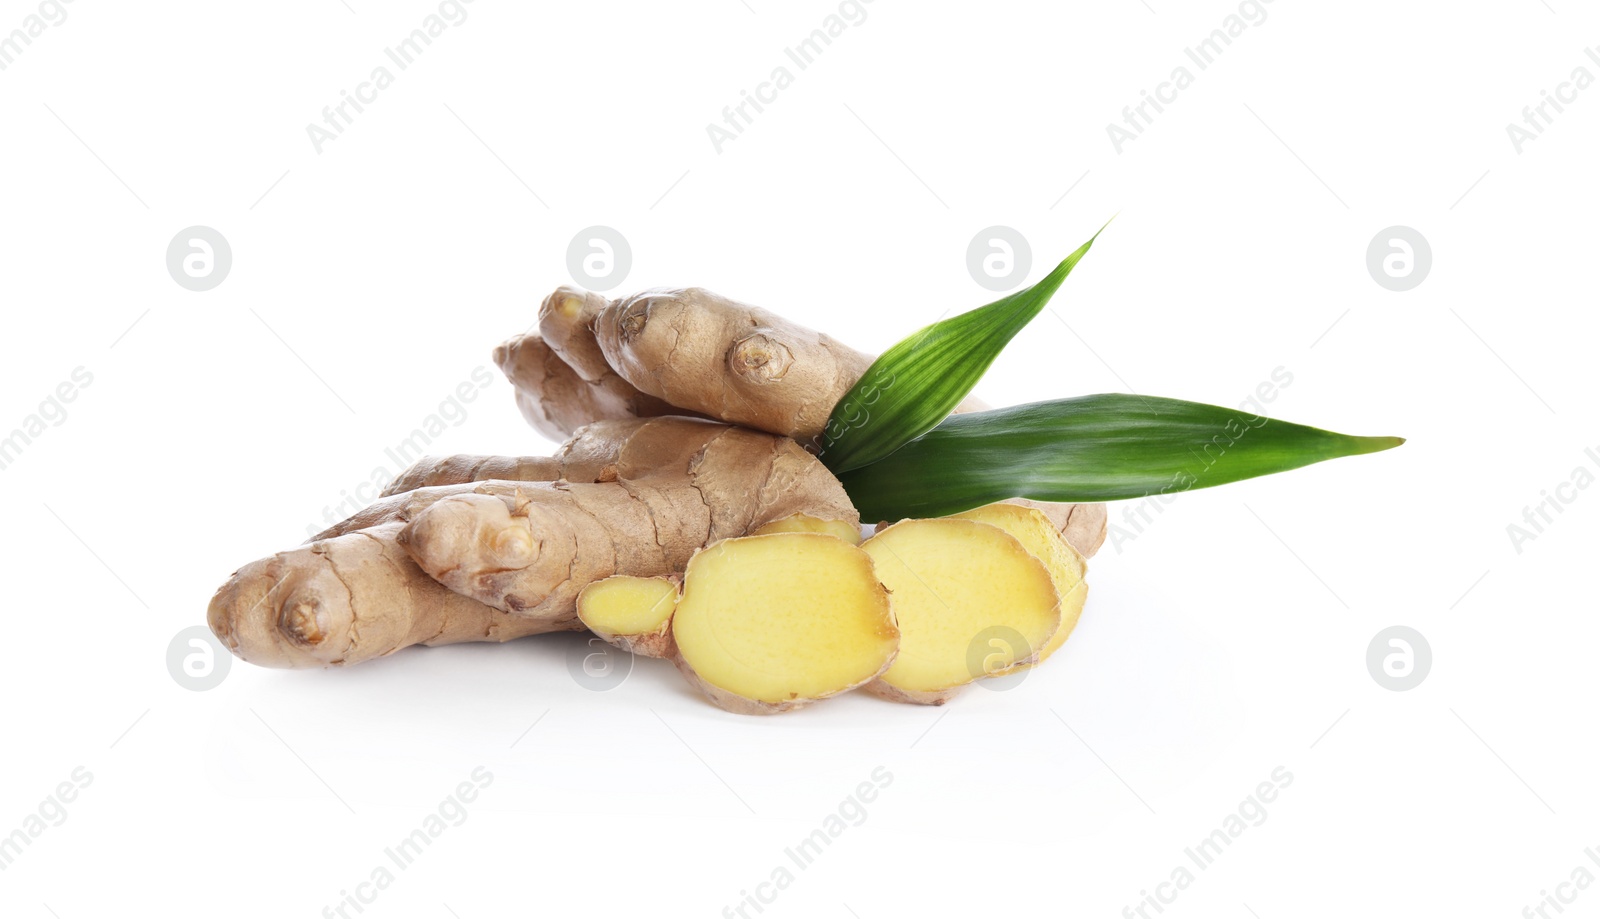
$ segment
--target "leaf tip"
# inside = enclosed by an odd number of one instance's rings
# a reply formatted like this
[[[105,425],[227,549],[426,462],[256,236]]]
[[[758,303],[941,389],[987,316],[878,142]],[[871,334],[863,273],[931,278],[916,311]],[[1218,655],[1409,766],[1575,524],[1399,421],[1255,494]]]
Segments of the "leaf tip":
[[[1360,445],[1360,452],[1366,454],[1380,452],[1395,448],[1406,443],[1406,438],[1394,436],[1380,436],[1378,437],[1365,437],[1357,438]]]
[[[1093,243],[1098,237],[1120,214],[1120,211],[1112,215],[1093,236],[1087,245],[1092,245]]]

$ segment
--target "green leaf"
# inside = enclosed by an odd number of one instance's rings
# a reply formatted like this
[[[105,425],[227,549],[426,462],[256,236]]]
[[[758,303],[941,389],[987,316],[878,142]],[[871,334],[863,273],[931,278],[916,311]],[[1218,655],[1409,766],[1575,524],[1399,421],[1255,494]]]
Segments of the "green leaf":
[[[1038,283],[987,305],[928,326],[883,353],[834,408],[816,453],[829,469],[840,473],[873,463],[938,425],[967,395],[1009,341],[1039,313],[1098,236],[1098,232]]]
[[[839,475],[865,521],[946,515],[1012,497],[1063,502],[1098,502],[1204,488],[1292,469],[1333,458],[1384,451],[1405,442],[1398,437],[1356,437],[1254,415],[1244,411],[1178,400],[1120,394],[1099,394],[948,417],[930,432],[876,463]]]

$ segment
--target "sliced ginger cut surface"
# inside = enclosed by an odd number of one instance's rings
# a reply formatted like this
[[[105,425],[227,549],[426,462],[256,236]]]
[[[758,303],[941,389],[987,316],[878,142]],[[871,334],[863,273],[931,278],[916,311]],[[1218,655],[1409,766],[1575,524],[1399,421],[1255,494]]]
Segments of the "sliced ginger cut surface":
[[[883,530],[861,545],[872,558],[879,578],[890,590],[901,635],[900,653],[878,682],[889,689],[884,694],[910,701],[944,702],[944,694],[984,676],[1002,673],[1036,657],[1060,625],[1057,594],[1049,572],[1017,539],[996,526],[972,520],[940,518],[901,521]]]
[[[630,652],[649,657],[670,657],[672,649],[670,626],[678,595],[678,585],[675,579],[667,577],[642,577],[618,575],[588,584],[578,595],[577,614],[584,625],[601,638]]]
[[[1041,663],[1062,646],[1079,620],[1087,595],[1086,560],[1063,536],[1046,515],[1033,508],[998,502],[954,515],[954,517],[988,523],[1005,531],[1018,540],[1027,550],[1044,564],[1051,576],[1060,599],[1060,626],[1041,650],[1037,662]]]
[[[672,626],[680,658],[695,676],[716,690],[759,703],[782,704],[822,698],[860,685],[878,675],[895,655],[899,636],[886,592],[874,572],[872,561],[861,549],[833,536],[811,533],[780,533],[723,540],[697,553],[688,566]]]
[[[790,532],[819,533],[835,536],[854,545],[861,543],[861,528],[858,524],[842,520],[825,520],[806,514],[798,513],[770,522],[754,530],[751,535],[761,535]]]
[[[677,594],[677,586],[672,580],[662,577],[613,576],[587,585],[580,594],[578,604],[579,617],[590,629],[604,635],[640,635],[659,631],[673,615]]]

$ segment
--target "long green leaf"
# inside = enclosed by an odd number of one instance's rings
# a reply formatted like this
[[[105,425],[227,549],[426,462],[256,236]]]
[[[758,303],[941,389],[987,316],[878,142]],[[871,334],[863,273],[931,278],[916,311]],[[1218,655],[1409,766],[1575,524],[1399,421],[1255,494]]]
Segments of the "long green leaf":
[[[1098,232],[1038,283],[987,305],[925,327],[882,354],[834,408],[816,454],[833,471],[842,472],[871,464],[935,427],[963,400],[1009,341],[1039,313],[1098,236]]]
[[[839,475],[851,498],[867,521],[946,515],[1012,497],[1065,502],[1109,501],[1203,488],[1288,470],[1329,459],[1383,451],[1405,442],[1398,437],[1356,437],[1258,416],[1244,411],[1178,400],[1120,394],[1100,394],[952,416],[923,436],[873,464]]]

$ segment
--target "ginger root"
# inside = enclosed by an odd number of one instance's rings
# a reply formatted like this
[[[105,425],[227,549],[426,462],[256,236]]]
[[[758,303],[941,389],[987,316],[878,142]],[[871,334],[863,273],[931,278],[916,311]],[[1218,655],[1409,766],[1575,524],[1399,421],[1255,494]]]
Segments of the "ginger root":
[[[474,455],[424,457],[398,476],[375,503],[312,538],[323,539],[397,519],[409,520],[427,506],[447,496],[473,491],[459,486],[497,480],[515,482],[608,481],[648,474],[656,462],[686,462],[688,457],[727,430],[727,426],[699,419],[665,417],[657,418],[633,418],[599,421],[583,426],[551,457],[489,457]]]
[[[526,484],[516,489],[477,487],[420,503],[399,538],[422,570],[456,592],[502,610],[546,618],[575,617],[578,592],[589,583],[618,574],[649,578],[681,572],[695,551],[722,538],[742,536],[770,522],[799,513],[858,527],[859,518],[839,482],[817,460],[790,439],[712,422],[664,419],[638,424],[615,462],[602,467],[594,478]],[[640,462],[637,453],[650,458],[649,466]]]
[[[701,415],[794,438],[809,447],[820,436],[836,403],[870,367],[874,357],[784,318],[700,288],[650,290],[614,301],[564,286],[545,299],[539,312],[542,339],[578,378],[601,384],[615,374],[645,397],[675,407],[678,414]],[[982,405],[971,399],[957,410],[974,411]]]
[[[696,553],[688,566],[671,625],[677,652],[673,660],[682,674],[715,705],[739,714],[775,714],[795,709],[873,681],[893,662],[900,638],[886,589],[876,576],[871,558],[859,548],[830,535],[792,532],[724,540]]]
[[[723,420],[787,436],[809,445],[821,434],[837,401],[867,370],[873,358],[831,338],[761,309],[739,303],[700,288],[649,291],[611,302],[596,313],[591,325],[606,362],[636,388],[671,404]]]
[[[242,567],[215,595],[208,610],[209,626],[238,657],[266,666],[312,667],[354,664],[415,644],[505,640],[548,631],[581,628],[570,603],[556,602],[539,609],[496,608],[449,589],[420,570],[399,540],[408,523],[437,503],[457,496],[516,503],[524,491],[562,492],[578,481],[609,490],[629,503],[627,479],[655,475],[654,462],[670,462],[681,484],[677,497],[687,519],[711,511],[685,474],[712,443],[732,435],[727,444],[743,444],[747,450],[735,458],[725,446],[711,451],[711,471],[750,456],[753,443],[766,447],[770,475],[763,480],[753,466],[745,483],[754,495],[718,494],[720,500],[734,504],[718,512],[724,526],[735,528],[743,505],[771,507],[771,520],[797,510],[854,520],[854,513],[836,480],[819,477],[820,465],[789,441],[704,420],[667,417],[600,422],[586,426],[551,459],[459,457],[421,460],[390,488],[417,486],[388,496],[314,538],[310,544]],[[488,473],[521,476],[532,481],[474,481],[472,477]],[[698,545],[677,548],[678,570]],[[489,548],[515,552],[519,544]],[[584,582],[565,586],[574,595]],[[726,472],[711,478],[729,481]]]
[[[517,406],[530,426],[552,441],[563,441],[585,425],[597,421],[693,414],[640,392],[614,373],[592,380],[582,377],[536,334],[526,334],[508,340],[495,348],[493,360],[513,385]]]
[[[208,610],[208,625],[227,648],[240,658],[264,667],[295,668],[341,666],[365,662],[415,644],[438,645],[470,641],[505,641],[530,635],[581,627],[576,624],[513,616],[451,592],[415,566],[395,540],[402,523],[396,522],[314,543],[255,562],[239,570],[215,595]]]
[[[445,457],[424,457],[403,472],[381,493],[380,498],[388,498],[424,488],[492,480],[517,481],[556,481],[564,476],[560,457],[510,457],[475,455],[454,455]]]
[[[611,302],[603,295],[562,285],[544,299],[538,311],[539,335],[560,358],[583,380],[597,381],[617,375],[601,351],[593,331],[594,318]]]

